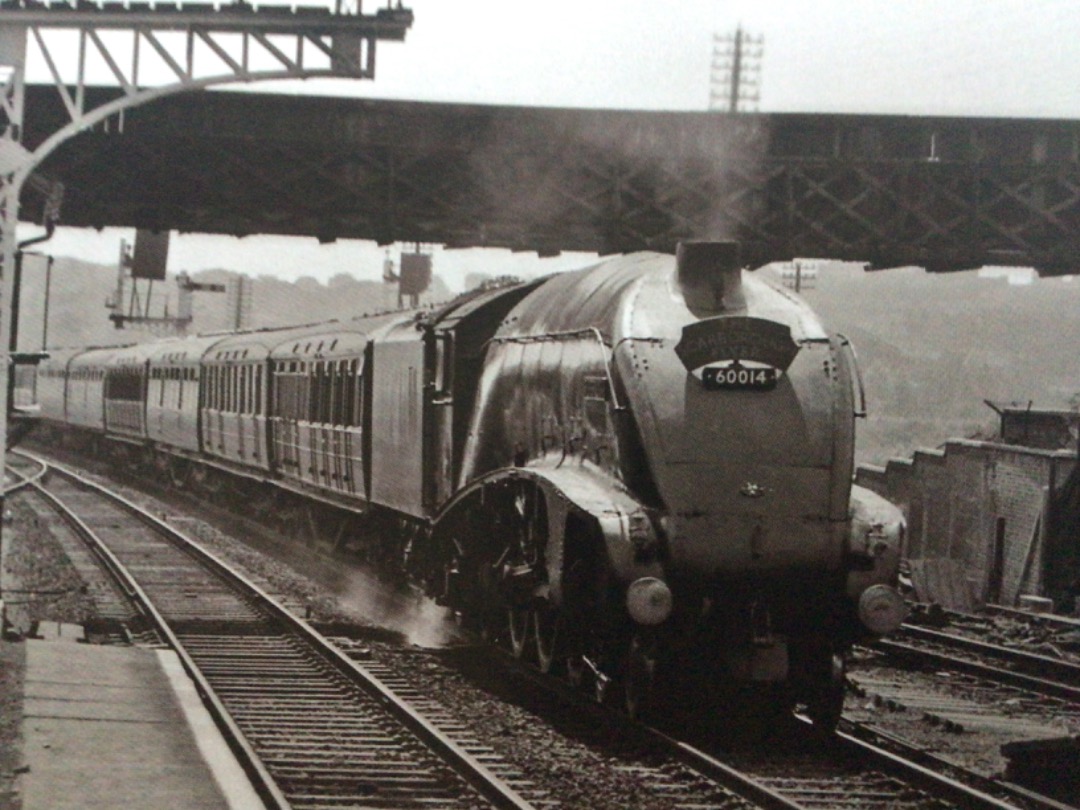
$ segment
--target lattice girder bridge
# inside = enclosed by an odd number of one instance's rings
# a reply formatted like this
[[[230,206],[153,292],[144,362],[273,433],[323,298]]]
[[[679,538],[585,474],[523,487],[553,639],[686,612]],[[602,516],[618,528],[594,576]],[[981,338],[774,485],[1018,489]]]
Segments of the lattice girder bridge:
[[[798,256],[858,260],[884,267],[918,263],[932,270],[963,269],[988,264],[1032,265],[1049,274],[1074,272],[1080,231],[1080,125],[1079,121],[790,114],[669,113],[549,109],[215,93],[166,99],[130,112],[120,127],[108,121],[71,141],[44,164],[46,174],[64,181],[64,223],[97,227],[112,225],[231,234],[272,233],[472,246],[498,246],[551,253],[566,250],[613,252],[646,249],[670,250],[684,238],[737,238],[751,264]],[[64,113],[59,104],[36,103],[42,132]],[[40,210],[46,198],[30,190],[31,210]],[[38,122],[30,120],[27,138],[37,137]]]

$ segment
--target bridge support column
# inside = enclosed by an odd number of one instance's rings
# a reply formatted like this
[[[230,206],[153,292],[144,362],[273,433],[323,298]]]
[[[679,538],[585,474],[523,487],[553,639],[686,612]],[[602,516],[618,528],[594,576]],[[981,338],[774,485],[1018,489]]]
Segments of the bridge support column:
[[[6,631],[6,614],[3,606],[7,545],[4,541],[3,517],[5,509],[2,487],[6,481],[6,450],[10,407],[11,377],[13,373],[11,353],[12,296],[14,288],[19,200],[24,175],[31,163],[30,154],[22,145],[25,86],[25,67],[28,30],[26,26],[0,26],[0,394],[4,399],[0,412],[0,632]]]

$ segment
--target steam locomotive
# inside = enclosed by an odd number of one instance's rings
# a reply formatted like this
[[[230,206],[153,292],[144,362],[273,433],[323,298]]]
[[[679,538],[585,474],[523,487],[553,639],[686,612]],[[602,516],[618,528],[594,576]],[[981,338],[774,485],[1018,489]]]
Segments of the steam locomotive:
[[[681,243],[676,255],[630,254],[536,281],[473,291],[440,308],[304,326],[155,341],[126,347],[55,352],[39,368],[38,395],[43,422],[91,436],[159,467],[177,485],[246,492],[253,511],[306,516],[338,539],[392,558],[465,623],[548,672],[555,670],[638,713],[663,700],[695,700],[693,689],[660,689],[666,678],[690,677],[708,693],[742,695],[754,683],[827,728],[837,723],[843,698],[845,653],[855,641],[895,630],[905,613],[895,586],[904,528],[898,509],[852,483],[855,415],[863,396],[854,354],[844,337],[829,334],[801,298],[741,268],[734,242]]]

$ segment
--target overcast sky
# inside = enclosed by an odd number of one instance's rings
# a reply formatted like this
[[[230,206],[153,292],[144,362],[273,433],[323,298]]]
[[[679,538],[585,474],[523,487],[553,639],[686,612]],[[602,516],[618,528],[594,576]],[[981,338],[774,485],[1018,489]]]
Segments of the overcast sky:
[[[1073,0],[743,0],[592,0],[545,0],[541,3],[500,0],[411,0],[417,19],[405,43],[380,46],[376,81],[366,92],[390,97],[539,105],[694,110],[707,108],[713,33],[729,34],[741,25],[749,34],[764,36],[760,110],[1080,117],[1080,4]]]
[[[380,43],[375,82],[296,83],[278,90],[406,99],[505,104],[703,111],[708,105],[714,34],[729,34],[740,26],[751,35],[764,37],[759,110],[1080,118],[1080,1],[1067,0],[817,0],[808,3],[791,0],[682,0],[678,2],[635,0],[515,0],[410,0],[416,20],[404,43]],[[348,241],[320,249],[313,240],[289,241],[265,238],[197,240],[189,236],[174,242],[170,270],[224,267],[253,273],[273,272],[290,277],[304,273],[323,279],[343,270],[374,277],[381,262],[381,252]],[[111,231],[97,235],[61,231],[49,250],[109,263],[116,259],[119,235]],[[442,262],[447,271],[459,260]],[[450,285],[460,284],[456,269]],[[265,260],[271,249],[276,261]]]

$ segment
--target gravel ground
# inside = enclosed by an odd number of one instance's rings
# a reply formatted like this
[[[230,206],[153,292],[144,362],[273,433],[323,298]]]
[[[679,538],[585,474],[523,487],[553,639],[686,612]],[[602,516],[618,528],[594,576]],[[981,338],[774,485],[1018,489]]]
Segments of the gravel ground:
[[[417,651],[414,660],[414,683],[446,705],[458,707],[455,713],[483,739],[565,807],[589,807],[594,810],[666,810],[674,804],[657,800],[656,794],[645,790],[636,776],[608,767],[602,755],[570,740],[524,709],[507,705],[467,683],[465,679]],[[179,514],[177,509],[141,492],[111,484],[127,498],[153,510],[159,517],[245,572],[257,584],[302,616],[354,632],[387,657],[401,653],[396,634],[383,632],[343,608],[316,583],[230,537],[203,520]],[[13,545],[10,561],[35,588],[66,591],[64,597],[35,603],[33,618],[79,622],[93,614],[79,590],[80,581],[47,528],[27,507],[17,509],[19,523],[27,529],[17,533],[33,541]],[[21,687],[5,683],[0,746],[11,753],[11,765],[0,759],[5,779],[0,788],[17,795],[12,769],[17,766],[17,744],[21,712]],[[6,644],[4,652],[20,657],[22,644]],[[8,808],[7,798],[0,792],[0,807]],[[15,677],[17,669],[5,666],[4,673]]]
[[[18,779],[21,767],[21,731],[25,661],[25,646],[20,639],[38,622],[49,621],[80,623],[93,615],[93,603],[82,590],[83,582],[70,563],[61,545],[27,505],[12,496],[6,504],[10,517],[3,527],[5,548],[4,563],[5,600],[9,620],[14,632],[0,642],[0,807],[18,810],[21,806]]]
[[[522,707],[511,706],[477,689],[428,656],[415,654],[415,686],[438,697],[443,703],[458,707],[456,715],[484,740],[567,807],[588,807],[592,810],[615,810],[619,808],[663,808],[654,795],[649,796],[632,774],[609,768],[603,755],[568,739]],[[243,545],[203,520],[181,514],[179,509],[129,487],[119,487],[124,495],[166,517],[168,522],[247,572],[258,585],[276,595],[292,609],[316,621],[352,626],[378,654],[392,655],[401,645],[389,640],[391,634],[376,634],[366,621],[344,609],[316,583],[300,575],[287,566]],[[919,714],[889,712],[849,695],[848,710],[904,738],[942,752],[951,759],[987,774],[999,772],[1003,765],[998,746],[1005,740],[974,732],[953,733],[925,721]],[[78,611],[78,599],[68,609]],[[71,588],[69,579],[56,578]],[[34,570],[45,570],[47,566],[33,566]]]
[[[21,732],[24,672],[25,668],[25,646],[21,643],[0,639],[0,807],[12,810],[20,810],[21,804],[18,782],[18,775],[21,764]]]

